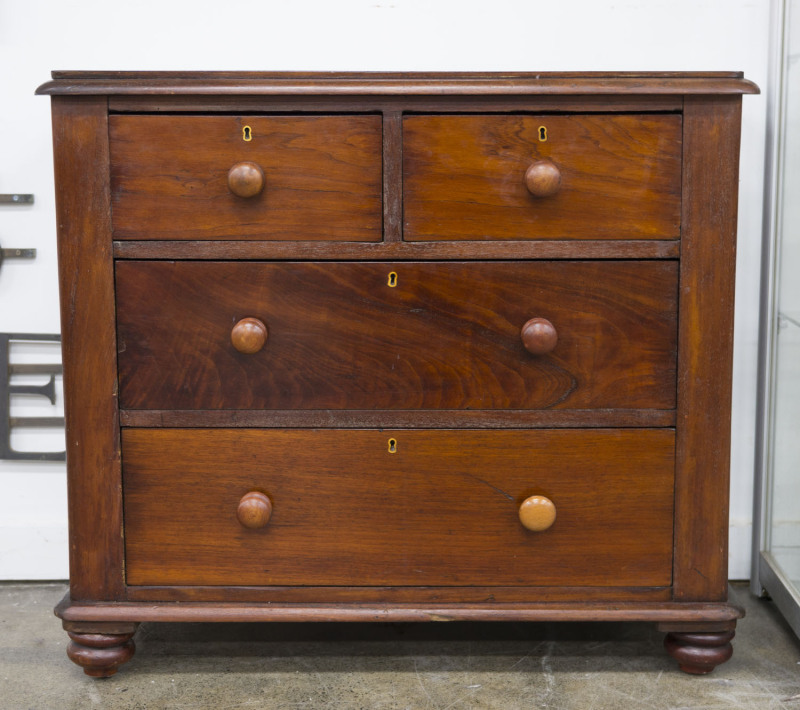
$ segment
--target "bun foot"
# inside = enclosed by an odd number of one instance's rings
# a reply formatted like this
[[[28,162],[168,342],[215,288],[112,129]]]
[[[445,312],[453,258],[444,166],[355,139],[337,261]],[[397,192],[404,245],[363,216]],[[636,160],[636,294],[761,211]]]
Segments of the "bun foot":
[[[108,634],[67,632],[71,640],[67,648],[67,655],[72,661],[83,668],[85,674],[94,677],[108,677],[114,675],[121,664],[131,659],[135,651],[135,645],[132,639],[134,633],[120,634]]]
[[[664,645],[668,653],[678,661],[681,670],[690,674],[708,674],[718,665],[732,658],[733,648],[730,642],[735,634],[734,630],[720,632],[706,633],[686,633],[672,632],[668,633],[664,641]]]

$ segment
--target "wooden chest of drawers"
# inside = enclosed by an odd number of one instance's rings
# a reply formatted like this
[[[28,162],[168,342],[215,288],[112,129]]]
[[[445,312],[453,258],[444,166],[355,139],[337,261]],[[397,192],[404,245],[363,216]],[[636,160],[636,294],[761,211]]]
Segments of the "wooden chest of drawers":
[[[98,73],[57,73],[38,92],[52,95],[66,398],[71,549],[71,593],[56,610],[72,639],[67,654],[90,675],[108,676],[133,655],[133,634],[139,621],[399,620],[632,620],[657,622],[667,634],[666,646],[685,671],[704,674],[728,658],[739,609],[727,604],[727,510],[733,287],[741,94],[758,90],[737,73],[655,74],[375,75]]]

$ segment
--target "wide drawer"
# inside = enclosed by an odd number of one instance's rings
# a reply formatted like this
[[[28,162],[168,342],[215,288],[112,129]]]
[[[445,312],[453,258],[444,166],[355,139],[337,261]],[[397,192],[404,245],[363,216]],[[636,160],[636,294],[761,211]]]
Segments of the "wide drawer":
[[[128,585],[530,585],[663,586],[671,584],[674,444],[674,430],[398,431],[337,430],[161,430],[125,429],[122,434],[126,571]],[[531,496],[547,497],[556,508],[555,523],[536,533],[520,524],[519,507]],[[259,528],[245,528],[236,515],[242,500],[249,492],[267,496],[272,508],[268,522]]]
[[[512,409],[675,408],[678,269],[675,261],[368,263],[149,262],[121,261],[116,265],[120,402],[124,409],[394,409]],[[558,338],[552,351],[534,355],[524,347],[521,334],[529,320],[549,320]],[[267,340],[258,352],[238,352],[231,337],[246,318],[262,322]]]
[[[118,239],[238,239],[380,241],[382,234],[382,127],[380,116],[165,116],[119,115],[110,117],[111,183],[114,237]],[[232,188],[244,194],[260,187],[261,191],[246,197],[233,193]]]
[[[403,123],[403,146],[404,236],[405,240],[573,239],[674,239],[680,236],[682,123],[680,115],[609,115],[535,116],[507,115],[407,116]],[[529,168],[531,182],[536,195],[525,186]]]

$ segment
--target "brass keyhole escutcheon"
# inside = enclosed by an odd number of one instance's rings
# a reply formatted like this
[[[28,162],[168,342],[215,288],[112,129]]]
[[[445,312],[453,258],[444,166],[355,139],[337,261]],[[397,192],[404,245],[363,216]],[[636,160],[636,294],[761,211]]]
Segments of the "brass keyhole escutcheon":
[[[388,280],[387,282],[388,286],[393,288],[397,286],[397,284],[398,276],[396,272],[390,272],[388,276]]]
[[[545,126],[540,126],[538,130],[539,137],[539,141],[542,142],[546,142],[547,140],[547,130]]]
[[[247,142],[251,141],[252,139],[252,130],[250,126],[249,125],[245,125],[242,130],[243,136],[243,140]]]
[[[388,441],[388,452],[391,453],[396,453],[397,451],[397,443],[396,439],[392,438],[391,437]]]

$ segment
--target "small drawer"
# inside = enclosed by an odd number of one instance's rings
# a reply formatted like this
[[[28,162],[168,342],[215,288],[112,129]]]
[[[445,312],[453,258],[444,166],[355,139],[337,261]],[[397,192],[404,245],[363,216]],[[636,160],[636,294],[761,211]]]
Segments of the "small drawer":
[[[236,239],[378,241],[382,238],[382,132],[380,116],[164,116],[118,115],[109,118],[114,238],[121,239]]]
[[[600,115],[558,116],[469,115],[405,117],[403,124],[404,239],[413,241],[442,240],[616,239],[676,239],[680,236],[682,123],[679,115]]]
[[[120,401],[124,409],[397,410],[675,408],[678,266],[676,261],[504,262],[166,262],[122,261],[116,265]]]
[[[674,431],[667,429],[498,431],[234,430],[127,429],[122,432],[126,573],[129,585],[475,585],[521,585],[668,586],[672,580]]]

